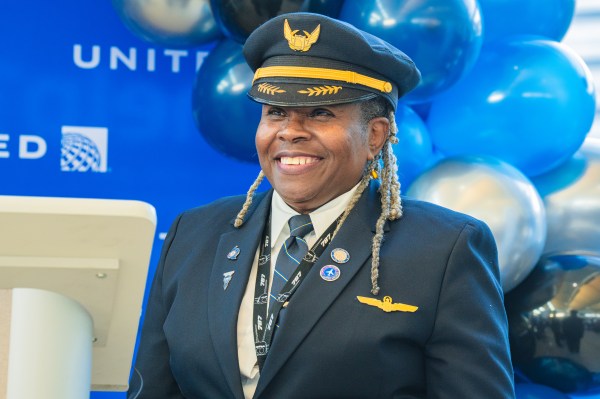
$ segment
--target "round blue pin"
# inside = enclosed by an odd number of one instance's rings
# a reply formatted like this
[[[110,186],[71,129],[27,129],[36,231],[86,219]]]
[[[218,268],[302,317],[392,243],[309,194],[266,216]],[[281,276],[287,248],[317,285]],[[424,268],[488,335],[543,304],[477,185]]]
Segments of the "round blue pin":
[[[227,258],[230,260],[236,260],[239,254],[240,254],[240,250],[238,246],[236,246],[227,254]]]
[[[343,264],[348,262],[350,258],[349,252],[344,249],[340,248],[336,248],[331,251],[331,256],[332,260],[336,262],[336,263]]]
[[[329,265],[322,267],[320,270],[320,275],[323,280],[328,281],[334,281],[338,279],[340,277],[341,273],[340,269],[337,266],[333,265]]]

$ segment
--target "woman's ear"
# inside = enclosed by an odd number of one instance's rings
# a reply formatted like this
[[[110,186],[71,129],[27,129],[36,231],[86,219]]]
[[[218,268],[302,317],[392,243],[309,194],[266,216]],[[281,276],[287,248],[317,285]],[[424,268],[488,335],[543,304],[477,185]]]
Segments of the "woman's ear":
[[[368,124],[368,133],[369,159],[372,160],[381,150],[385,142],[389,135],[390,127],[390,123],[387,117],[377,117],[370,120]]]

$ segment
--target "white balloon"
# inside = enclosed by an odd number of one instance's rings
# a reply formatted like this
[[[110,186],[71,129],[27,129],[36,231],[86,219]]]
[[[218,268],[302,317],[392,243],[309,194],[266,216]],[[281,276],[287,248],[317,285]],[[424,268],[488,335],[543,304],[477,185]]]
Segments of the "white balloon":
[[[502,287],[506,293],[520,283],[529,273],[539,260],[546,239],[546,222],[544,205],[536,189],[526,177],[514,167],[495,158],[481,157],[455,157],[444,159],[417,178],[408,191],[407,196],[434,203],[472,216],[485,222],[490,228],[497,243]]]
[[[549,256],[560,254],[570,254],[586,256],[600,256],[600,139],[587,139],[581,148],[569,161],[547,173],[532,179],[542,197],[546,208],[548,232],[546,244],[543,253]]]

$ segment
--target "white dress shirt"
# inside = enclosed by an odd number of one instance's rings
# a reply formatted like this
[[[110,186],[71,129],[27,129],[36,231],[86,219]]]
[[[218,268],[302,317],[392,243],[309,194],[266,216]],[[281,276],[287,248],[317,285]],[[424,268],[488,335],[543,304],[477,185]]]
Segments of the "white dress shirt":
[[[253,397],[259,377],[259,371],[255,349],[253,330],[253,302],[259,254],[257,250],[250,275],[240,308],[237,327],[237,338],[239,366],[245,398],[249,399]],[[271,254],[271,271],[270,279],[272,279],[276,260],[280,249],[290,233],[288,222],[289,218],[299,214],[285,203],[279,194],[274,190],[271,206],[271,237],[277,239],[272,239]],[[356,189],[358,185],[322,206],[309,214],[312,222],[314,230],[304,238],[310,248],[332,223],[342,214]]]

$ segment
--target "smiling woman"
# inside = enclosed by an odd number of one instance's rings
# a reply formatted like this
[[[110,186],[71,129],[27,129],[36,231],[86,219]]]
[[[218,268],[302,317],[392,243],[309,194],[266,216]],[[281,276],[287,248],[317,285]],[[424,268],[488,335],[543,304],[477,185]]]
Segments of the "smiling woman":
[[[263,106],[254,141],[262,170],[246,195],[226,198],[181,214],[167,236],[149,300],[136,367],[130,390],[130,398],[369,398],[373,397],[514,399],[506,323],[494,239],[488,227],[476,219],[425,203],[405,199],[401,202],[395,155],[390,147],[397,142],[395,116],[398,98],[413,89],[419,81],[419,71],[404,53],[383,41],[342,22],[317,14],[295,13],[273,18],[254,31],[244,45],[244,56],[255,74],[248,96]],[[266,175],[273,188],[266,192],[254,193]]]
[[[358,183],[363,175],[366,163],[372,161],[383,145],[388,130],[389,122],[384,118],[370,123],[366,132],[361,121],[360,105],[356,103],[314,107],[284,107],[264,105],[262,116],[256,135],[256,145],[262,170],[275,189],[292,208],[301,213],[308,213],[348,191]]]

